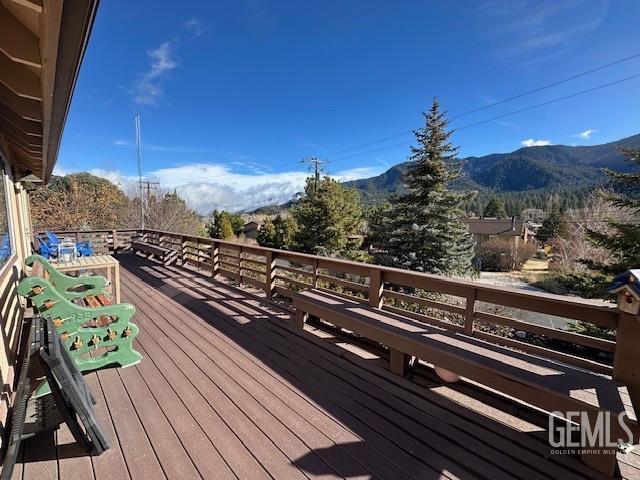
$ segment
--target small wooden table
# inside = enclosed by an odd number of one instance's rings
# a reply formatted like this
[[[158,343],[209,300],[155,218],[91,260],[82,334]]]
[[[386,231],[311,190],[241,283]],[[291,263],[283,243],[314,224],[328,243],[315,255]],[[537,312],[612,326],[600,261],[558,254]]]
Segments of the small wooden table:
[[[106,270],[106,278],[111,282],[111,292],[115,299],[115,303],[120,304],[120,269],[119,262],[112,255],[93,255],[80,257],[68,262],[57,259],[51,259],[50,262],[56,269],[62,272],[74,272],[82,270]]]

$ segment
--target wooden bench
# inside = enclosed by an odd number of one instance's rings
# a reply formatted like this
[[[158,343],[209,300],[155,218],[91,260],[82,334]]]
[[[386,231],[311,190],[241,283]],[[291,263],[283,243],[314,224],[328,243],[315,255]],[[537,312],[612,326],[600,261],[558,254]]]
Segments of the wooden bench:
[[[309,290],[297,294],[293,301],[296,311],[297,326],[302,329],[310,314],[388,347],[390,352],[390,370],[396,374],[404,375],[410,358],[414,357],[446,369],[491,388],[549,412],[586,412],[592,425],[599,412],[610,412],[615,415],[624,412],[628,415],[628,425],[635,434],[638,430],[636,416],[628,394],[626,386],[605,376],[500,346],[445,329],[433,326],[402,316],[317,290]],[[615,454],[585,455],[584,462],[605,473],[612,474],[615,469]],[[613,438],[627,438],[626,433],[612,417],[611,425]]]
[[[153,257],[161,261],[165,265],[169,265],[177,260],[178,252],[173,250],[156,245],[141,241],[136,241],[131,243],[133,252],[140,252],[146,254],[147,258]]]

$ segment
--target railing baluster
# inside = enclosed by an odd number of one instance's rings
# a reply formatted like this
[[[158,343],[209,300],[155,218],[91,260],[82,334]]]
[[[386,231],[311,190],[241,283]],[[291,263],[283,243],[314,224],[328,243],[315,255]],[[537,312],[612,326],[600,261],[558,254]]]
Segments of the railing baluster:
[[[477,296],[477,292],[475,288],[472,288],[466,298],[466,304],[464,320],[464,329],[466,334],[471,336],[473,335],[475,315],[475,305]]]
[[[211,243],[210,257],[211,263],[211,268],[212,278],[216,277],[219,271],[219,247],[217,242],[213,241]]]
[[[112,249],[114,254],[117,254],[117,232],[116,230],[112,230],[111,234],[112,236]]]
[[[270,300],[272,299],[273,293],[275,286],[276,262],[276,253],[272,251],[267,251],[265,254],[265,291],[267,299]]]
[[[312,284],[314,289],[317,288],[318,284],[318,261],[317,258],[314,262],[313,267],[313,273]]]
[[[371,268],[369,276],[369,305],[376,308],[382,308],[383,303],[384,299],[383,294],[384,284],[383,273],[380,269],[376,268]]]

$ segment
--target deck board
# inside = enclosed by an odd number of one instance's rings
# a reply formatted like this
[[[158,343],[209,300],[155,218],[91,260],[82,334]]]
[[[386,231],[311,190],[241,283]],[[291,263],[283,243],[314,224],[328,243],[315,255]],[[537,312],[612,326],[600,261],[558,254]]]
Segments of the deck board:
[[[408,417],[396,414],[393,409],[388,409],[375,411],[371,409],[371,405],[376,400],[348,387],[350,386],[344,382],[340,383],[335,377],[329,374],[323,375],[318,368],[311,370],[307,368],[303,371],[303,376],[314,381],[316,385],[322,385],[326,393],[330,391],[335,405],[339,405],[346,409],[353,407],[353,410],[359,410],[359,415],[364,422],[373,426],[376,431],[384,431],[386,436],[409,451],[414,452],[417,456],[427,459],[427,463],[432,464],[437,462],[442,464],[446,463],[446,459],[433,448],[425,448],[425,444],[438,446],[452,456],[464,456],[463,462],[468,462],[472,468],[467,471],[460,471],[461,476],[469,477],[474,468],[485,472],[496,478],[512,478],[506,472],[493,467],[457,445],[448,442],[442,437],[424,429],[419,429],[414,421]],[[245,336],[251,336],[255,340],[255,335],[261,335],[263,339],[270,340],[274,339],[267,330],[262,332],[249,332]],[[309,359],[293,357],[294,365],[304,365]],[[204,335],[204,330],[193,332],[194,343]],[[247,316],[255,317],[258,312],[254,311],[251,307],[247,307],[246,312]],[[207,350],[208,344],[199,342],[203,351]],[[282,345],[281,353],[287,346]],[[411,435],[404,432],[413,430]],[[259,348],[256,343],[252,348]],[[240,309],[237,303],[235,309]]]
[[[101,456],[86,456],[76,448],[66,427],[55,433],[28,440],[13,479],[69,478],[107,480],[170,479],[332,479],[343,478],[356,479],[517,478],[529,480],[540,478],[603,478],[572,457],[551,455],[542,431],[529,432],[504,419],[524,408],[501,399],[484,403],[486,392],[466,402],[475,393],[471,387],[444,387],[423,377],[418,384],[391,374],[377,352],[361,356],[363,346],[342,348],[346,340],[314,334],[312,325],[300,332],[290,326],[290,314],[241,289],[178,266],[167,267],[131,254],[120,255],[123,299],[137,306],[134,321],[141,329],[134,345],[145,357],[140,364],[124,369],[106,369],[86,375],[97,401],[96,411],[113,447]],[[620,459],[624,479],[640,478],[636,454]]]
[[[407,428],[413,430],[424,440],[423,431],[415,426],[418,421],[422,421],[425,425],[434,424],[438,431],[447,430],[447,425],[438,419],[445,418],[447,422],[456,424],[460,431],[447,432],[457,438],[460,445],[491,458],[494,463],[509,468],[509,475],[518,470],[523,476],[533,475],[534,479],[538,473],[525,466],[530,462],[550,475],[558,468],[546,463],[539,464],[539,457],[523,449],[515,449],[514,458],[505,457],[501,452],[513,450],[512,442],[499,435],[490,435],[485,426],[479,427],[430,403],[421,402],[414,396],[408,395],[406,391],[370,374],[343,362],[333,352],[327,352],[320,348],[306,344],[302,346],[288,340],[292,333],[287,331],[280,331],[284,338],[269,337],[268,345],[277,345],[277,349],[280,353],[288,349],[293,351],[293,363],[287,360],[283,361],[282,367],[291,369],[295,373],[304,378],[309,376],[309,371],[299,372],[294,365],[311,362],[324,366],[324,370],[347,380],[341,384],[343,388],[350,389],[351,385],[359,385],[362,391],[371,392],[376,391],[380,398],[387,398],[387,405],[395,403],[398,399],[389,395],[390,388],[399,398],[407,400],[402,409],[403,417],[397,415],[393,417]],[[194,322],[190,327],[207,316],[199,308],[197,315],[191,315]],[[247,319],[256,313],[251,307],[256,301],[248,300]],[[220,292],[230,292],[224,287],[217,287],[217,298],[222,299]],[[460,432],[475,432],[476,440],[468,435],[461,438]],[[336,360],[334,364],[323,363],[322,358]],[[323,386],[331,380],[325,376],[320,381]],[[487,447],[487,440],[491,440],[490,444],[494,446],[493,450]],[[366,398],[363,403],[370,407],[372,403]],[[424,405],[424,410],[418,412],[417,407]],[[262,329],[261,324],[256,323],[256,329]],[[270,335],[266,330],[259,335]],[[572,478],[583,478],[580,474]],[[482,469],[486,472],[492,472],[487,468]],[[567,478],[571,478],[570,474],[566,472]],[[300,358],[306,354],[309,358]],[[226,313],[230,313],[218,305]],[[543,453],[548,454],[548,448]],[[379,409],[380,413],[387,412]],[[378,385],[384,385],[384,389]]]

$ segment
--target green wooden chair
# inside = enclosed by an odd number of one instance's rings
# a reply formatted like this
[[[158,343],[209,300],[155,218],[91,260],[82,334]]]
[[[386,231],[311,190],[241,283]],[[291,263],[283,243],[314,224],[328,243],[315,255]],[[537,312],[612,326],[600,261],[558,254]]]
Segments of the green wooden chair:
[[[68,299],[47,280],[40,277],[31,276],[21,280],[17,289],[19,294],[31,300],[40,315],[50,320],[56,328],[65,347],[81,372],[91,371],[111,365],[118,365],[123,368],[141,362],[142,355],[133,349],[132,343],[138,332],[138,327],[130,321],[136,311],[132,304],[118,304],[91,308],[78,305]],[[48,385],[44,384],[37,389],[36,394],[40,396],[49,392]],[[105,318],[109,320],[108,324],[102,323]]]
[[[104,277],[96,275],[84,277],[74,277],[63,274],[53,267],[49,261],[40,255],[35,254],[28,257],[25,261],[26,266],[32,266],[36,261],[40,263],[48,275],[51,283],[58,292],[67,300],[72,300],[91,295],[98,295],[102,294],[106,295],[105,288],[109,285],[109,281]]]

